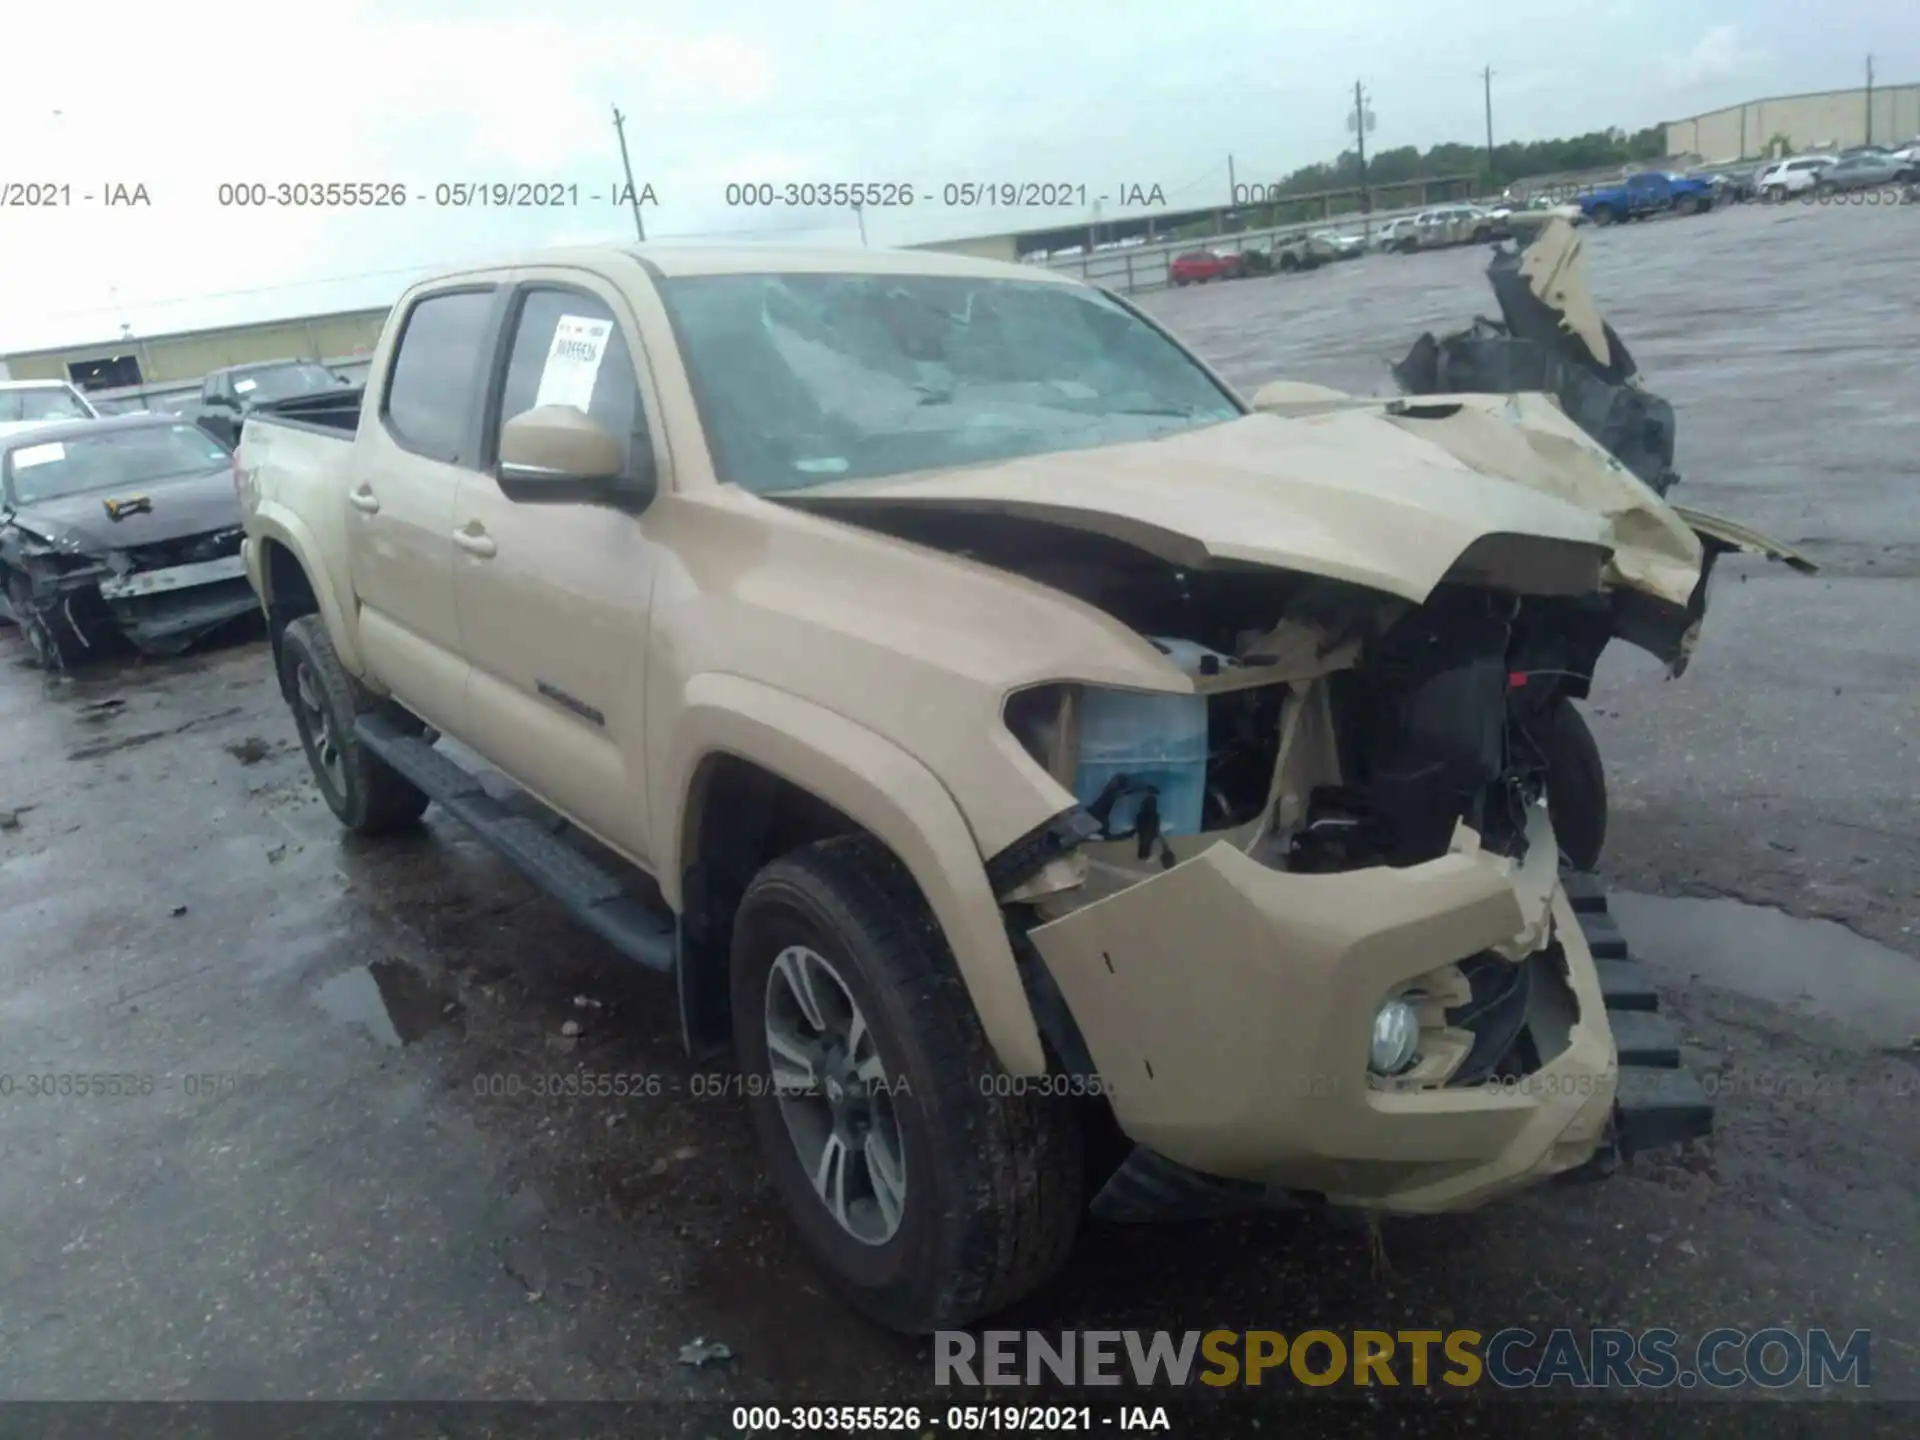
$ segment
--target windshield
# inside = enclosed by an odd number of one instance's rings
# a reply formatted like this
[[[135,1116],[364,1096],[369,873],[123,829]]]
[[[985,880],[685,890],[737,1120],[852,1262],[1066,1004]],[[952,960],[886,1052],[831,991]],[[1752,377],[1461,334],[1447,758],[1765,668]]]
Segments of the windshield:
[[[0,423],[31,422],[91,418],[90,414],[73,392],[61,387],[47,387],[6,390],[0,390]]]
[[[197,426],[183,423],[107,431],[59,441],[18,444],[5,452],[5,472],[14,503],[20,506],[90,491],[123,489],[171,477],[208,471],[228,465],[229,453]]]
[[[322,365],[302,362],[240,371],[233,374],[233,390],[245,403],[254,403],[329,390],[339,386],[338,376]]]
[[[669,278],[661,283],[722,480],[762,493],[1130,441],[1236,418],[1243,413],[1236,401],[1160,332],[1097,291],[1055,283],[994,278],[815,274],[747,274]]]

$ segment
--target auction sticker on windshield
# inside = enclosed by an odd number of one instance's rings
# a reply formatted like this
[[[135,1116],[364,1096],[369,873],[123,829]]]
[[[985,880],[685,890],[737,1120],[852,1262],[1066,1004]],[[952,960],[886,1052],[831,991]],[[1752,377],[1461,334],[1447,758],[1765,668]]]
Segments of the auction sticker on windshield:
[[[612,321],[564,314],[558,321],[535,399],[535,408],[551,405],[571,406],[585,412],[589,409],[597,374],[606,351],[612,328]]]
[[[60,442],[49,442],[16,449],[11,456],[16,470],[64,460],[64,445]]]
[[[251,379],[242,379],[235,382],[233,387],[236,393],[243,394],[249,393],[257,387],[258,382]]]

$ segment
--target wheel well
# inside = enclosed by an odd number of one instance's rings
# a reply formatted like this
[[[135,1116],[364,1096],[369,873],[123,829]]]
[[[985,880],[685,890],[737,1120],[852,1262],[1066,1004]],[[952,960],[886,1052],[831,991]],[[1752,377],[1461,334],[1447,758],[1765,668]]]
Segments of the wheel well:
[[[318,601],[310,580],[295,553],[287,545],[268,539],[262,545],[261,564],[268,598],[267,613],[271,646],[277,676],[281,674],[281,657],[284,632],[293,619],[319,612]]]
[[[805,789],[742,757],[723,753],[706,757],[696,774],[687,799],[678,966],[683,1028],[690,1053],[700,1058],[731,1045],[729,969],[734,915],[750,881],[767,863],[806,844],[838,835],[871,833],[834,806]]]

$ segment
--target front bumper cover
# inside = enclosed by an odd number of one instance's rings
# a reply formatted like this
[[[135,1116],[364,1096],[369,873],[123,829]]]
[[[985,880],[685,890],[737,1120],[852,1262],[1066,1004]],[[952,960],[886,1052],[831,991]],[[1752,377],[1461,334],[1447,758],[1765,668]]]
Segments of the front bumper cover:
[[[1678,1068],[1678,1044],[1649,1030],[1652,987],[1620,957],[1594,958],[1575,898],[1548,873],[1545,896],[1503,858],[1459,851],[1422,865],[1309,876],[1275,871],[1224,842],[1163,873],[1029,932],[1071,1015],[1121,1128],[1139,1147],[1096,1200],[1095,1212],[1122,1219],[1208,1212],[1309,1195],[1333,1204],[1401,1214],[1455,1211],[1621,1152],[1705,1133],[1711,1113],[1695,1081]],[[1400,1090],[1372,1081],[1364,1067],[1373,1013],[1384,998],[1438,967],[1493,950],[1518,957],[1544,940],[1530,911],[1539,903],[1555,937],[1550,954],[1568,1010],[1544,1057],[1516,1082]],[[1622,1020],[1626,1049],[1616,1050],[1615,1019]]]

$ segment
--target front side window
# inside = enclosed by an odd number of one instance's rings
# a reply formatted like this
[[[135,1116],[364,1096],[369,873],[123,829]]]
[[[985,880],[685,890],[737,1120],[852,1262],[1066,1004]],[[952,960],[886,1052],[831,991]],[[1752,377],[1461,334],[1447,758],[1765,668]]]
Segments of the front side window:
[[[27,441],[13,446],[4,453],[8,487],[15,503],[23,507],[60,497],[94,491],[122,490],[175,477],[225,469],[230,463],[229,452],[195,425],[181,423],[169,425],[145,425],[48,442]]]
[[[552,290],[530,290],[524,297],[517,320],[499,416],[501,423],[540,406],[558,404],[576,407],[623,443],[623,466],[649,444],[637,379],[628,347],[612,311],[598,299],[580,292]]]
[[[722,479],[761,493],[789,490],[846,478],[867,478],[1141,440],[1239,417],[1240,404],[1165,336],[1111,298],[1081,286],[1017,279],[910,275],[761,273],[667,278],[660,283]]]
[[[427,457],[455,464],[470,463],[473,457],[463,454],[473,405],[482,384],[483,354],[494,297],[491,291],[464,291],[429,296],[415,303],[408,317],[391,367],[385,409],[388,426],[404,447]]]

